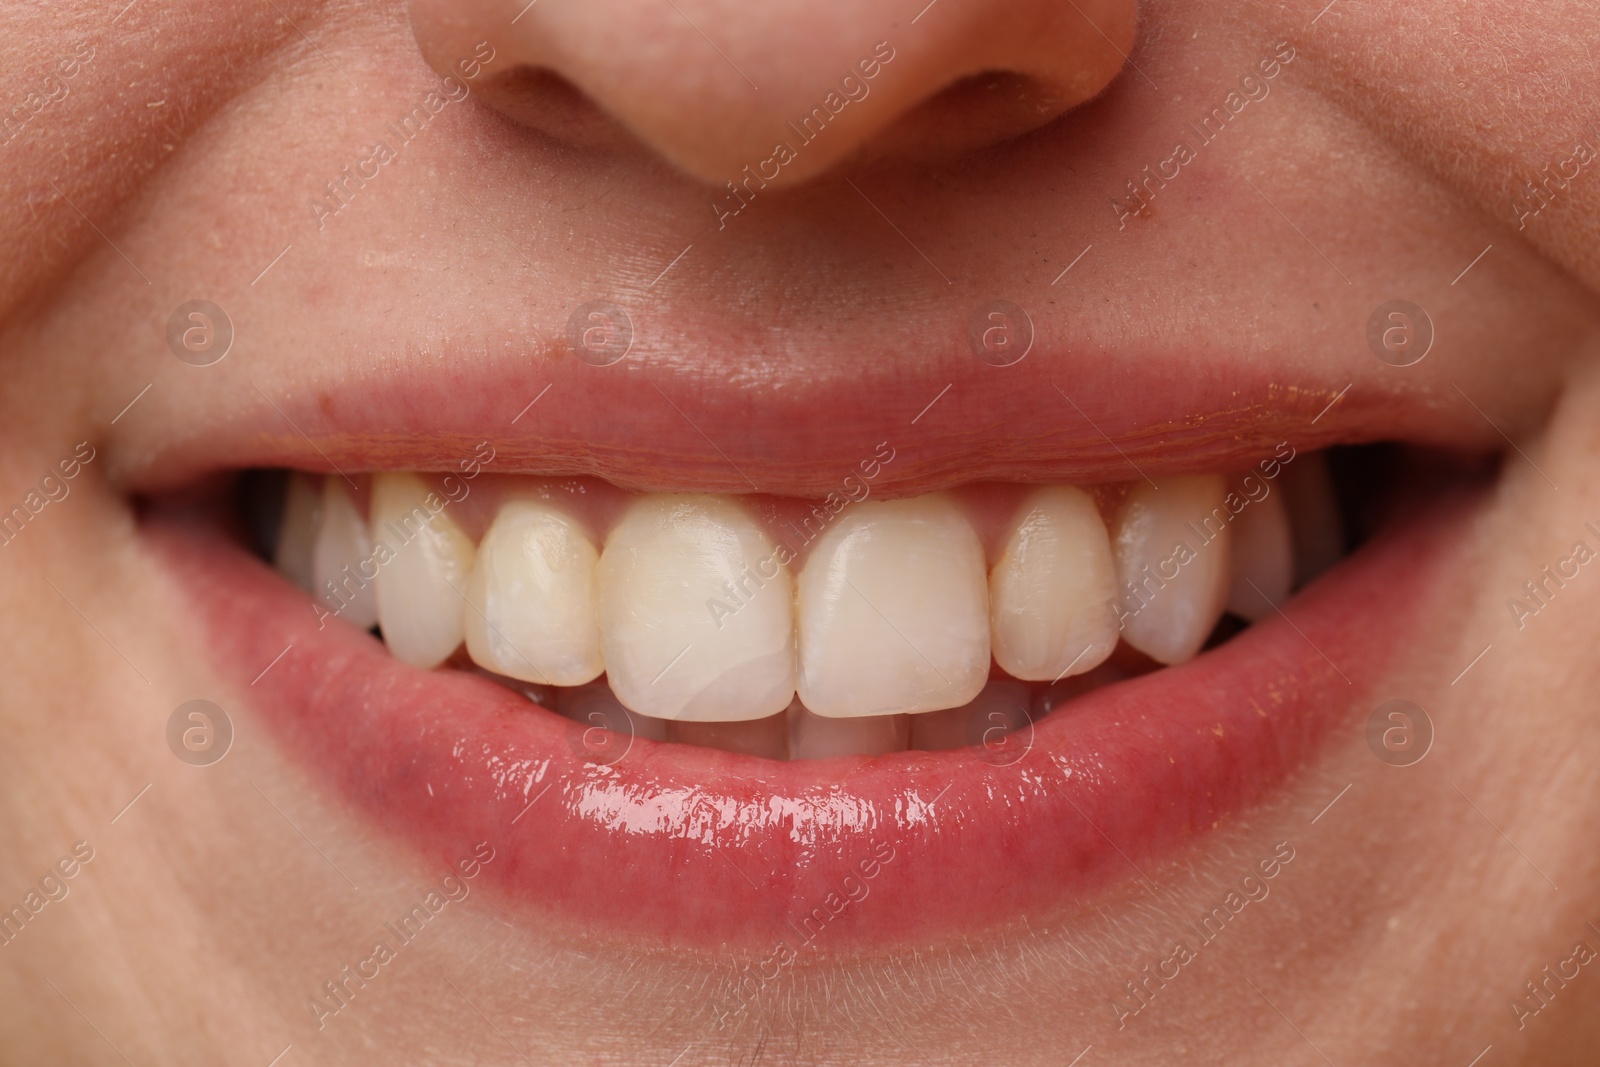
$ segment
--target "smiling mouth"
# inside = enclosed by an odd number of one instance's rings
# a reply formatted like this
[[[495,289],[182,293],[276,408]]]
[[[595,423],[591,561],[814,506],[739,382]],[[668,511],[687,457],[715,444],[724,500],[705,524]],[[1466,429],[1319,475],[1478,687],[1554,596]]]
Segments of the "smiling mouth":
[[[216,665],[244,685],[273,734],[347,801],[429,858],[446,862],[488,841],[500,856],[486,874],[517,905],[592,935],[643,936],[663,946],[758,946],[801,939],[811,951],[840,951],[1057,916],[1177,855],[1250,806],[1275,798],[1329,739],[1350,735],[1387,693],[1373,691],[1456,554],[1484,468],[1456,460],[1459,478],[1406,478],[1423,446],[1320,447],[1294,412],[1270,422],[1249,411],[1230,440],[1215,429],[1195,447],[1161,450],[1126,434],[1097,479],[953,480],[887,440],[867,448],[825,493],[731,494],[690,476],[683,492],[589,456],[607,479],[528,459],[526,444],[327,435],[312,443],[326,474],[293,462],[303,445],[246,428],[212,453],[255,458],[228,491],[197,471],[194,442],[152,462],[144,525],[153,556],[188,594]]]

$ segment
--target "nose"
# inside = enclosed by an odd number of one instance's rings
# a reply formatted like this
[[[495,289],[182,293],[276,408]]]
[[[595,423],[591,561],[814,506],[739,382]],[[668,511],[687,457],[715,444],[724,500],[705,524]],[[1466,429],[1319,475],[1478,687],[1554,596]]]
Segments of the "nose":
[[[1004,140],[1046,123],[1105,88],[1124,63],[1136,30],[1136,0],[913,0],[893,5],[843,0],[411,0],[412,26],[424,56],[440,73],[461,78],[471,71],[479,98],[520,122],[589,148],[641,143],[691,176],[716,184],[758,173],[765,184],[794,185],[849,160],[934,160]]]

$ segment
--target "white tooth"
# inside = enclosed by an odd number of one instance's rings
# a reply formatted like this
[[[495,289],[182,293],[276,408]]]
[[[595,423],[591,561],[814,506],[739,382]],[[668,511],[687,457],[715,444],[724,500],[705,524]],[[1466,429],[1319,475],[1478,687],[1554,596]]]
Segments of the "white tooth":
[[[989,578],[991,629],[995,662],[1017,679],[1054,681],[1067,674],[1081,674],[1093,669],[1110,655],[1118,639],[1116,616],[1109,605],[1116,595],[1115,567],[1106,528],[1090,495],[1073,487],[1055,487],[1037,491],[1023,505],[1001,556]]]
[[[809,712],[797,699],[789,710],[790,748],[793,759],[819,759],[843,756],[877,756],[904,750],[908,747],[910,715],[880,715],[864,717],[838,718],[820,716]]]
[[[373,542],[386,546],[393,556],[380,564],[374,583],[380,628],[393,657],[426,670],[436,666],[449,657],[463,640],[462,598],[474,556],[474,546],[445,511],[449,500],[432,490],[416,474],[386,473],[373,476],[371,524]]]
[[[335,615],[362,630],[370,629],[378,619],[373,582],[373,556],[366,523],[347,492],[342,478],[325,477],[321,500],[321,519],[312,553],[313,591]]]
[[[590,682],[603,672],[595,575],[598,553],[578,524],[553,506],[531,501],[512,501],[503,505],[478,547],[462,612],[466,646],[475,663],[503,675],[548,685],[575,686]]]
[[[1183,662],[1195,656],[1222,613],[1229,585],[1229,545],[1230,515],[1223,502],[1227,484],[1221,474],[1167,479],[1157,489],[1146,483],[1133,484],[1118,513],[1113,542],[1118,571],[1123,640],[1159,662],[1170,665]]]
[[[578,687],[558,690],[556,701],[558,713],[587,727],[605,729],[616,733],[658,741],[666,740],[667,721],[631,712],[619,702],[609,686],[604,682],[597,682]]]
[[[1284,493],[1295,556],[1293,585],[1297,588],[1303,586],[1335,564],[1343,555],[1344,541],[1340,509],[1323,452],[1299,455],[1284,467],[1280,481]]]
[[[762,719],[737,722],[697,722],[677,721],[667,722],[666,739],[670,741],[777,760],[788,759],[788,722],[785,714],[781,712]]]
[[[317,487],[306,474],[291,471],[286,488],[282,518],[274,558],[275,567],[301,588],[309,592],[314,588],[313,555],[321,519],[321,497]]]
[[[977,694],[987,679],[991,657],[984,552],[970,524],[949,499],[937,495],[885,502],[867,500],[854,505],[817,541],[799,579],[799,695],[809,712],[839,718],[929,711],[963,705]]]
[[[973,701],[961,707],[910,716],[910,748],[920,750],[944,750],[998,743],[999,738],[1014,730],[1026,728],[1031,721],[1030,712],[1031,695],[1029,687],[1020,682],[1000,679],[988,683]]]
[[[785,709],[794,694],[792,579],[781,555],[754,519],[735,502],[723,497],[654,495],[637,500],[610,534],[599,561],[600,622],[607,677],[619,700],[632,710],[658,718],[706,722],[765,718]]]
[[[1240,494],[1240,499],[1250,501],[1234,520],[1232,534],[1231,579],[1226,610],[1244,619],[1252,622],[1272,613],[1289,596],[1293,574],[1293,548],[1283,494],[1269,487],[1268,495],[1254,500]]]

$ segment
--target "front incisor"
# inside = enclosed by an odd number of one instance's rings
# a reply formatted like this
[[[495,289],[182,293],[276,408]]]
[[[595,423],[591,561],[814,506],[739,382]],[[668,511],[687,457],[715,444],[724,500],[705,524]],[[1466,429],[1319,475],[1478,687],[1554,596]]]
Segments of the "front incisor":
[[[793,587],[785,556],[741,505],[726,497],[660,494],[640,498],[627,511],[608,538],[599,563],[600,621],[607,677],[620,702],[633,711],[663,719],[717,721],[763,718],[786,709],[795,690]]]
[[[920,712],[962,705],[978,694],[988,676],[990,659],[988,596],[984,551],[969,521],[946,496],[933,495],[885,502],[869,500],[852,506],[820,537],[807,560],[799,581],[799,694],[807,710],[824,717],[848,717]]]

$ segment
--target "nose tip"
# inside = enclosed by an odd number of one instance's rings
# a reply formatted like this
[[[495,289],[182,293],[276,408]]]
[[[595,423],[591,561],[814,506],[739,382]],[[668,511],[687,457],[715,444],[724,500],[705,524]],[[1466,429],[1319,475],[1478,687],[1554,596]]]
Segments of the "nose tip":
[[[794,185],[853,158],[932,159],[995,143],[1036,128],[1101,91],[1122,67],[1136,31],[1136,0],[1011,0],[938,0],[894,18],[879,7],[843,0],[764,0],[759,4],[709,0],[411,0],[412,25],[424,57],[440,72],[459,76],[463,60],[491,55],[475,82],[480,99],[511,117],[561,139],[589,146],[639,142],[691,176],[716,185],[758,174],[765,185]]]

